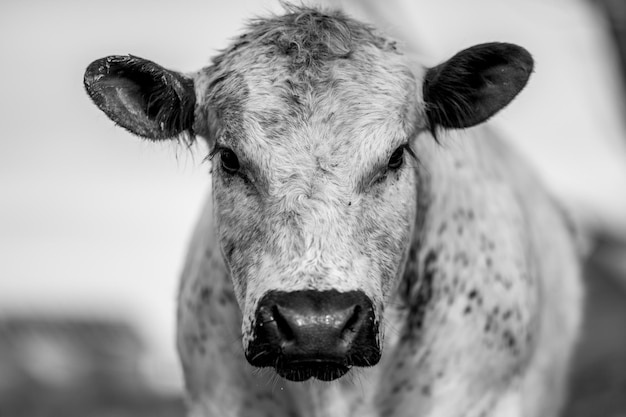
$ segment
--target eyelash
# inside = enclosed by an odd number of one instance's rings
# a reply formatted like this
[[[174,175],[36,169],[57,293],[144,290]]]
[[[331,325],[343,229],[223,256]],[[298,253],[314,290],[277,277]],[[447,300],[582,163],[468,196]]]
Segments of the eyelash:
[[[408,143],[401,145],[404,149],[415,161],[419,161],[417,156],[411,147],[409,143]]]
[[[396,170],[402,167],[404,163],[405,151],[414,159],[417,161],[417,156],[413,151],[408,143],[400,146],[394,150],[389,159],[387,167],[392,170]]]
[[[404,163],[404,152],[405,150],[403,146],[399,146],[401,147],[396,148],[389,158],[388,163],[387,165],[388,169],[395,170],[393,171],[400,169]]]
[[[221,167],[228,175],[235,175],[239,171],[240,165],[236,154],[232,149],[215,144],[206,159],[213,162],[214,157],[219,153],[221,157]],[[396,148],[390,157],[387,166],[387,170],[398,171],[404,163],[405,151],[415,160],[419,162],[418,158],[408,143],[406,143]],[[375,182],[380,182],[386,177],[386,173],[381,175]],[[234,161],[231,157],[229,162],[225,160],[225,156],[234,157]]]
[[[207,157],[208,160],[213,161],[213,159],[219,152],[221,159],[221,167],[226,173],[230,175],[234,175],[238,173],[240,166],[238,158],[236,154],[232,149],[222,146],[216,144],[211,151]],[[227,162],[227,156],[229,160]]]

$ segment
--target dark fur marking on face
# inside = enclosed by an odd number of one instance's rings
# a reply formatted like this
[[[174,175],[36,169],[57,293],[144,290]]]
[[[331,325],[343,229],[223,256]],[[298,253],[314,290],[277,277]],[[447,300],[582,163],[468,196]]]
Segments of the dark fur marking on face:
[[[424,316],[427,306],[433,296],[433,280],[436,274],[436,265],[438,257],[438,253],[432,249],[427,252],[427,253],[425,258],[418,290],[413,300],[409,300],[409,305],[408,326],[412,331],[406,334],[408,336],[413,333],[413,331],[421,329],[422,327]]]
[[[218,69],[214,68],[212,69],[218,73],[213,81],[209,85],[205,93],[209,104],[209,117],[210,131],[218,137],[227,132],[230,137],[239,137],[243,135],[244,130],[241,124],[244,107],[249,97],[249,90],[242,75],[234,71],[230,70],[220,73]]]
[[[224,245],[224,257],[228,260],[232,260],[236,247],[234,242],[232,241],[227,241]]]
[[[416,209],[415,229],[417,233],[409,248],[408,258],[405,263],[406,267],[398,289],[399,294],[402,302],[407,309],[413,304],[413,296],[420,281],[419,264],[419,255],[425,234],[425,229],[426,215],[432,201],[432,193],[429,186],[429,182],[422,175],[418,174],[417,182],[418,186]],[[414,329],[409,324],[409,330]]]

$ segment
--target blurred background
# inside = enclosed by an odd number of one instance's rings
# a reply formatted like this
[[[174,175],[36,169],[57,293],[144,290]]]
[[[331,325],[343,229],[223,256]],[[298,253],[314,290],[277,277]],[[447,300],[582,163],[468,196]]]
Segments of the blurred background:
[[[189,236],[209,187],[209,166],[202,161],[207,151],[200,145],[190,150],[178,145],[145,143],[116,127],[92,105],[82,88],[83,69],[93,60],[112,54],[134,54],[183,72],[199,70],[241,30],[244,19],[280,10],[277,1],[239,0],[224,2],[209,0],[56,0],[5,0],[0,3],[0,172],[0,416],[183,416],[182,378],[175,352],[175,301],[178,277]],[[574,368],[568,416],[626,416],[626,130],[625,126],[626,2],[620,0],[452,0],[328,1],[394,35],[432,65],[475,43],[498,41],[517,42],[533,52],[537,66],[527,90],[492,122],[529,157],[559,200],[571,211],[587,235],[590,255],[585,267],[589,295],[583,337]]]

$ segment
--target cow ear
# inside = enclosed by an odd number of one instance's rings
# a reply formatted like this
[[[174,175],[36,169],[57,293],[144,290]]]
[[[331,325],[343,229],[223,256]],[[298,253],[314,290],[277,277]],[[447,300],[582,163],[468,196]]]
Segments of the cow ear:
[[[173,138],[185,133],[192,133],[195,103],[195,94],[193,80],[173,71],[168,70],[148,60],[128,55],[130,56],[111,56],[94,61],[87,67],[84,78],[84,84],[87,92],[93,101],[111,120],[135,134],[148,139],[157,140]]]
[[[533,68],[533,59],[525,49],[516,45],[504,43],[487,43],[474,46],[459,52],[446,62],[427,70],[423,86],[423,96],[426,107],[426,115],[430,130],[435,133],[437,128],[467,128],[483,122],[507,105],[525,87]]]

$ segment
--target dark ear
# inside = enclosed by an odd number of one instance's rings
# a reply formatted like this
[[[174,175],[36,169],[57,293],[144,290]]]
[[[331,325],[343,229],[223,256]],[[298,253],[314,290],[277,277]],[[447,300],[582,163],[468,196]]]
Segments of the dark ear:
[[[458,53],[446,62],[427,70],[423,86],[423,96],[426,106],[426,112],[430,130],[434,133],[437,127],[448,128],[467,128],[483,122],[507,105],[524,88],[533,69],[533,59],[525,49],[516,45],[504,43],[487,43],[468,48]]]
[[[185,132],[192,133],[195,102],[195,95],[193,80],[173,71],[168,70],[148,60],[128,55],[130,56],[111,56],[94,61],[87,67],[84,78],[84,84],[87,92],[95,104],[113,121],[135,134],[153,140],[173,138]]]

